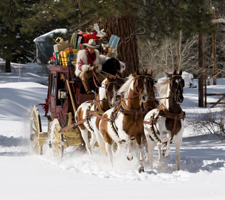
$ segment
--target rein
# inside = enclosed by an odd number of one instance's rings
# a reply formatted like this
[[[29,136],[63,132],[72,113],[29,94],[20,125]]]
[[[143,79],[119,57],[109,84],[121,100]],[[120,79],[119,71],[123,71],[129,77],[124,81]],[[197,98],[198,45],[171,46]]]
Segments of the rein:
[[[97,77],[95,72],[93,71],[92,70],[93,79],[94,85],[95,83],[96,88],[99,88],[98,83],[97,85],[96,80],[99,84],[100,83]]]

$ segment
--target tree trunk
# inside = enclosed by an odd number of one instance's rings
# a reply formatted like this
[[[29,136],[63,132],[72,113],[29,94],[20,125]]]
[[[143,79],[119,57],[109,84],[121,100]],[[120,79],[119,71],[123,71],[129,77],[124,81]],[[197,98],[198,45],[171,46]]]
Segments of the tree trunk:
[[[10,73],[11,73],[11,68],[10,59],[6,59],[5,64],[5,72]]]
[[[204,70],[205,63],[204,62],[204,36],[205,35],[201,34],[199,36],[199,69],[198,76],[199,80],[198,87],[198,106],[200,107],[204,107],[203,96],[204,95],[203,88]]]
[[[126,63],[126,67],[125,76],[126,76],[137,71],[139,67],[139,60],[137,48],[137,40],[136,36],[131,34],[134,34],[135,30],[134,18],[131,16],[124,16],[124,17],[112,19],[112,20],[107,22],[104,28],[107,34],[108,38],[109,39],[112,34],[116,35],[121,38],[117,48],[119,61],[120,60]]]

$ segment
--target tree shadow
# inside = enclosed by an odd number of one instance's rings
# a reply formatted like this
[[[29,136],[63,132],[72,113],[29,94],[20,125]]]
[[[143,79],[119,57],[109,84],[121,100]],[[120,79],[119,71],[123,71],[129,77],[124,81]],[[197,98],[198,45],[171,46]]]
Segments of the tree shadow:
[[[0,156],[13,156],[11,157],[18,156],[24,156],[29,154],[29,147],[28,149],[29,144],[29,140],[26,138],[19,137],[19,138],[12,137],[0,136],[0,148],[1,146],[0,152]]]

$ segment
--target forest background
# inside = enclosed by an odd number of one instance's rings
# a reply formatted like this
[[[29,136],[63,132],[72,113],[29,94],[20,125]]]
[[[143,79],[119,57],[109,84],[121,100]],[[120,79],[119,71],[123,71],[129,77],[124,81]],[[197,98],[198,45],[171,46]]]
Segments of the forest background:
[[[128,74],[140,69],[153,69],[155,74],[159,76],[161,72],[168,71],[175,69],[181,69],[196,75],[199,73],[199,36],[204,34],[204,59],[206,64],[207,74],[211,78],[213,75],[212,70],[213,62],[217,67],[216,77],[224,76],[224,70],[225,58],[224,53],[225,49],[224,45],[225,39],[224,32],[225,25],[222,23],[212,23],[212,19],[224,19],[225,1],[221,0],[214,1],[210,0],[139,0],[28,0],[2,0],[0,8],[0,58],[5,59],[5,72],[11,72],[11,62],[24,63],[33,62],[35,59],[35,46],[33,40],[40,35],[58,28],[67,28],[68,33],[62,37],[68,40],[74,31],[79,29],[85,31],[88,26],[97,22],[102,29],[103,27],[109,38],[113,33],[121,38],[118,48],[118,58],[127,64],[126,73]],[[216,59],[212,57],[212,35],[216,36]],[[54,39],[59,35],[55,35]]]

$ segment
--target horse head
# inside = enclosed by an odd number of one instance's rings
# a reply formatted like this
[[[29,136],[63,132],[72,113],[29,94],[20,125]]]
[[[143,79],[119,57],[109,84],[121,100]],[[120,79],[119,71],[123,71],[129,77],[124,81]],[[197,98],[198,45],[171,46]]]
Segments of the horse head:
[[[184,80],[181,75],[182,75],[182,71],[181,69],[179,73],[178,74],[176,70],[175,69],[173,74],[167,74],[167,77],[170,81],[170,93],[172,94],[170,94],[173,98],[175,102],[179,104],[180,103],[182,103],[184,99],[183,94]]]
[[[139,74],[139,70],[135,76],[134,86],[136,93],[140,94],[139,95],[139,99],[143,102],[147,102],[148,101],[150,97],[154,97],[154,84],[155,82],[153,77],[152,76],[152,69],[148,74],[147,70]]]
[[[115,76],[111,75],[106,78],[106,79],[102,81],[101,88],[105,89],[104,90],[105,95],[107,100],[108,100],[111,105],[113,105],[116,99],[116,92],[119,88],[119,85],[117,83],[117,75]]]
[[[115,58],[110,58],[106,60],[102,63],[102,71],[103,71],[109,74],[116,75],[116,74],[121,75],[121,69],[120,62]]]

